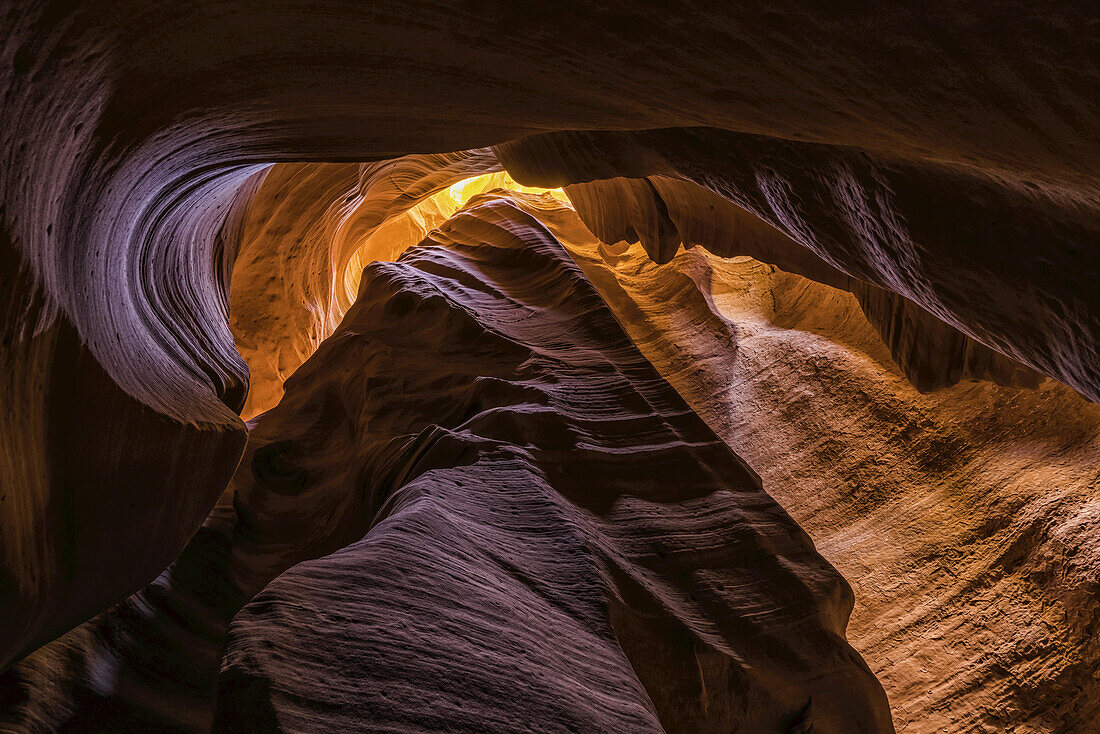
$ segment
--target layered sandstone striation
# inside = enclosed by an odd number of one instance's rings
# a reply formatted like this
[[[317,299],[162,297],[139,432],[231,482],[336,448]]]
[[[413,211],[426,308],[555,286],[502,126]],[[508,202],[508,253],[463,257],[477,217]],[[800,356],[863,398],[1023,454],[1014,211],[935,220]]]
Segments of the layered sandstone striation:
[[[366,724],[399,730],[700,731],[756,730],[890,731],[882,688],[843,639],[851,591],[742,462],[650,366],[557,238],[596,243],[574,214],[553,197],[514,193],[480,196],[396,263],[374,262],[364,273],[359,298],[336,331],[289,381],[282,402],[255,422],[244,461],[225,500],[177,563],[146,591],[21,664],[16,671],[28,693],[9,724],[22,732],[107,724],[201,730],[226,625],[232,617],[219,686],[216,730],[345,730]],[[46,685],[41,674],[58,661],[72,661],[67,692]]]
[[[463,176],[471,159],[531,186],[569,187],[591,227],[624,220],[654,261],[671,264],[679,246],[711,235],[687,232],[685,222],[706,223],[715,197],[737,207],[737,236],[773,253],[776,264],[847,282],[906,374],[922,389],[943,388],[965,405],[943,404],[970,422],[995,413],[981,395],[1011,395],[968,378],[1035,387],[1045,375],[1096,401],[1100,396],[1100,215],[1097,38],[1092,9],[1081,3],[880,3],[858,10],[784,2],[716,8],[695,2],[591,2],[533,8],[508,2],[364,4],[347,0],[299,2],[9,2],[0,5],[0,313],[0,667],[6,667],[157,578],[185,546],[224,490],[244,449],[249,374],[235,341],[258,370],[249,416],[277,402],[283,380],[334,327],[349,302],[344,270],[364,243],[401,219],[406,204]],[[1051,506],[1023,487],[1008,493],[1031,500],[991,505],[975,543],[933,544],[935,554],[963,544],[974,580],[1001,577],[977,571],[1010,536],[1027,538],[1015,550],[1089,538],[1090,516],[1071,499],[1085,480],[1050,467]],[[1035,631],[1036,644],[996,657],[989,690],[1013,690],[1009,718],[1032,721],[1047,709],[1055,728],[1084,722],[1092,703],[1049,699],[1093,659],[1085,642],[1075,669]],[[1091,555],[1081,549],[1058,569],[1028,553],[1001,575],[1047,589],[1060,578],[1089,578]],[[1072,395],[1046,383],[1019,401],[1054,395],[1066,428],[1012,422],[1005,434],[1060,435],[1079,423]],[[1091,586],[1074,581],[1056,594],[1073,630],[1091,630]],[[914,722],[954,691],[987,690],[962,674],[938,700],[911,698]],[[1084,468],[1098,463],[1088,429],[1072,440]],[[1015,593],[1008,581],[974,604],[994,608]],[[442,210],[399,237],[412,242],[449,214]],[[1025,446],[1018,452],[1061,467],[1058,451]],[[881,567],[929,569],[925,560],[884,561]],[[303,185],[292,207],[278,203],[294,180]],[[772,460],[722,435],[755,463]],[[699,318],[670,311],[662,319],[690,325]],[[609,236],[604,253],[617,259],[622,248]],[[927,664],[898,678],[921,680]],[[286,261],[285,282],[268,280]],[[970,503],[1002,495],[989,488]]]
[[[281,395],[281,385],[335,328],[355,297],[357,283],[345,283],[344,273],[376,260],[393,260],[453,214],[459,204],[448,197],[431,196],[462,180],[500,170],[500,165],[490,150],[482,149],[443,155],[417,155],[369,164],[279,164],[267,171],[263,183],[248,202],[241,234],[240,252],[234,264],[230,322],[238,349],[250,368],[251,389],[242,413],[246,420],[274,406]]]
[[[1100,444],[1100,408],[1051,380],[1032,390],[969,380],[931,394],[920,394],[904,376],[853,296],[747,258],[719,259],[698,249],[682,252],[665,266],[655,266],[638,246],[611,248],[576,240],[569,249],[645,355],[730,446],[761,472],[765,488],[807,529],[818,548],[853,585],[857,599],[847,636],[885,686],[898,732],[1100,732],[1096,671],[1100,658],[1094,632],[1100,621],[1100,557],[1095,495]]]
[[[962,379],[987,379],[1003,384],[1036,387],[1042,376],[1014,360],[977,342],[901,295],[844,273],[826,262],[811,250],[735,203],[689,181],[661,176],[640,179],[613,178],[566,186],[569,198],[586,225],[606,244],[639,242],[650,259],[661,265],[671,260],[682,246],[689,248],[699,246],[720,257],[748,256],[825,285],[853,292],[908,379],[921,391],[931,391],[954,385]]]
[[[300,564],[271,583],[233,620],[220,684],[216,728],[237,731],[271,727],[339,731],[363,720],[394,730],[483,731],[488,730],[781,731],[796,725],[823,731],[888,731],[884,696],[842,640],[848,591],[783,511],[759,488],[753,475],[640,356],[601,299],[548,230],[514,203],[490,198],[476,200],[397,263],[368,266],[357,303],[335,334],[293,379],[275,415],[296,411],[297,436],[263,448],[251,461],[266,502],[246,519],[259,526],[298,526],[303,515],[326,519],[330,528],[371,519],[366,537],[321,560]]]
[[[498,191],[430,237],[427,252],[464,242],[468,257],[518,237],[561,242],[647,359],[730,446],[760,469],[769,492],[784,504],[855,587],[857,603],[847,635],[885,686],[899,732],[1092,732],[1099,699],[1091,672],[1100,661],[1091,635],[1100,611],[1091,495],[1100,440],[1100,410],[1051,380],[1035,391],[967,380],[929,396],[910,386],[853,295],[742,257],[720,258],[695,248],[657,266],[639,246],[600,243],[569,207],[552,197]],[[407,646],[400,636],[362,643],[360,628],[325,611],[301,625],[323,629],[307,642],[284,640],[292,655],[267,653],[291,618],[267,605],[236,612],[272,580],[293,597],[292,608],[331,610],[365,596],[381,604],[393,588],[371,575],[379,563],[356,560],[380,544],[401,559],[407,555],[372,536],[379,483],[397,487],[388,467],[406,457],[404,436],[429,419],[452,432],[437,394],[427,418],[413,410],[418,393],[406,379],[410,363],[429,371],[460,363],[457,335],[445,361],[427,346],[452,321],[425,307],[382,319],[398,295],[372,287],[393,265],[368,266],[358,309],[291,383],[282,404],[255,423],[245,461],[224,499],[182,557],[154,585],[25,661],[7,676],[8,690],[23,693],[8,709],[8,726],[16,731],[79,730],[81,724],[203,731],[214,715],[214,682],[231,619],[242,652],[225,674],[233,705],[220,714],[224,727],[348,725],[391,715],[369,706],[322,721],[281,700],[309,680],[310,694],[338,707],[342,685],[332,690],[328,638],[338,639],[350,666],[367,645]],[[484,255],[461,279],[534,298],[537,267],[514,248],[510,268],[485,270]],[[419,284],[458,275],[417,250],[407,256]],[[461,313],[513,322],[512,312],[467,303]],[[281,572],[300,561],[345,548],[336,555],[282,578]],[[569,310],[573,298],[555,298],[539,306],[550,314]],[[368,342],[388,356],[408,354],[408,360],[365,356]],[[400,410],[385,385],[400,377]],[[332,572],[342,589],[328,589],[316,580]],[[267,711],[260,720],[242,721],[236,711]],[[370,430],[347,425],[354,415],[368,416]],[[486,219],[476,227],[479,245],[471,248],[470,221]],[[392,681],[408,677],[391,670],[373,675]],[[270,692],[271,679],[284,676],[283,688]],[[430,472],[469,472],[465,465]],[[418,573],[406,559],[400,573]],[[433,359],[412,358],[419,347]],[[439,640],[422,629],[424,644]]]
[[[899,295],[982,344],[1057,379],[1096,400],[1100,367],[1092,334],[1100,333],[1094,302],[1096,258],[1091,245],[1100,235],[1100,205],[1095,191],[1047,190],[1030,179],[963,165],[907,161],[845,146],[798,143],[708,128],[628,132],[570,132],[528,137],[495,147],[498,155],[515,179],[528,185],[557,186],[624,176],[630,185],[627,208],[646,221],[640,229],[652,238],[643,246],[660,263],[673,256],[678,238],[667,204],[649,177],[662,175],[692,182],[739,206],[794,240],[836,270]],[[1039,221],[1047,248],[1037,257],[1034,246]],[[981,371],[990,359],[983,355],[970,362]],[[709,208],[705,198],[690,205]]]

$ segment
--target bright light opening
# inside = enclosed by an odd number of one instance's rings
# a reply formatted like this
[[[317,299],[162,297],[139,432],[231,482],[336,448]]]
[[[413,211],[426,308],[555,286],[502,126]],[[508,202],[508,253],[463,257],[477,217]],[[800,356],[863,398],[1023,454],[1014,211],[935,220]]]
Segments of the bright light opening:
[[[360,245],[349,261],[344,273],[345,298],[347,305],[355,301],[363,268],[372,261],[395,261],[403,252],[419,243],[433,230],[439,227],[475,196],[497,189],[522,193],[548,195],[567,207],[573,208],[562,188],[546,189],[521,185],[506,172],[498,172],[468,178],[425,198],[412,208],[385,221]]]

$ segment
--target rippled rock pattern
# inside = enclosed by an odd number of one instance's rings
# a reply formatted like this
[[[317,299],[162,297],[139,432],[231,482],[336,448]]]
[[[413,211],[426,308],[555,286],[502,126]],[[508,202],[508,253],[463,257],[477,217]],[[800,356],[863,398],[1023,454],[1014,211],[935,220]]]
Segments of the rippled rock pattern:
[[[334,335],[292,380],[280,412],[296,406],[305,432],[254,453],[252,468],[270,499],[255,523],[300,522],[303,506],[329,530],[371,519],[365,538],[325,558],[300,564],[271,583],[233,620],[220,683],[216,729],[346,730],[363,721],[393,731],[785,731],[797,726],[818,731],[890,731],[882,691],[842,638],[850,601],[846,586],[744,466],[640,356],[598,295],[547,229],[512,203],[480,199],[395,264],[372,264],[365,273],[359,300]]]
[[[332,336],[288,383],[283,401],[256,423],[232,494],[164,579],[53,649],[54,658],[80,659],[77,690],[52,707],[68,707],[70,724],[111,721],[189,728],[210,700],[201,673],[211,674],[221,632],[243,600],[264,589],[232,622],[219,691],[216,730],[345,730],[363,725],[438,731],[726,731],[741,725],[753,730],[890,731],[884,695],[864,664],[843,641],[851,591],[746,467],[647,363],[553,234],[529,210],[576,237],[586,230],[555,199],[516,195],[481,197],[396,263],[374,263],[365,271],[358,301]],[[34,731],[34,716],[47,723],[51,692],[32,676],[52,662],[40,653],[19,671],[33,691],[18,726]],[[102,669],[110,664],[115,679],[104,683]]]
[[[1067,384],[1094,400],[1100,399],[1100,321],[1095,284],[1100,278],[1100,262],[1093,243],[1100,241],[1100,198],[1094,184],[1078,193],[1046,189],[1034,181],[1035,171],[994,172],[969,166],[904,161],[863,150],[778,140],[763,136],[702,128],[671,130],[551,133],[512,141],[494,148],[507,169],[521,184],[559,186],[624,176],[632,188],[630,208],[647,221],[645,248],[657,262],[668,262],[680,238],[663,199],[648,177],[660,175],[690,181],[735,204],[791,238],[836,270],[898,294],[981,344]],[[1003,374],[984,353],[968,361],[965,349],[960,362],[986,374]],[[904,336],[896,343],[903,362],[911,361],[914,352]],[[895,331],[886,325],[882,333],[893,342]],[[1035,251],[1035,241],[1045,242],[1041,256]]]
[[[840,271],[779,230],[725,198],[688,181],[658,175],[642,180],[615,178],[566,186],[567,194],[587,226],[607,245],[640,242],[649,258],[660,265],[669,262],[681,247],[700,246],[721,257],[749,256],[820,283],[853,292],[908,379],[922,392],[953,386],[962,379],[989,379],[1000,384],[1036,387],[1042,377],[1030,369],[968,337],[903,296]]]
[[[682,252],[666,266],[654,266],[639,247],[613,249],[576,239],[569,249],[649,360],[733,449],[761,472],[765,486],[814,538],[816,545],[854,587],[857,599],[847,636],[884,685],[899,733],[1100,733],[1100,648],[1094,631],[1100,622],[1100,530],[1095,493],[1100,452],[1100,408],[1052,380],[1030,390],[968,380],[931,394],[919,394],[899,370],[853,296],[747,259],[723,260],[698,249]]]
[[[0,669],[110,607],[144,609],[140,595],[118,604],[149,582],[176,589],[163,574],[223,493],[245,446],[247,417],[273,406],[289,373],[328,335],[351,300],[344,265],[356,262],[362,239],[402,221],[401,209],[477,157],[533,186],[567,187],[613,261],[627,252],[602,227],[621,222],[657,263],[672,263],[680,245],[713,241],[715,253],[751,255],[853,293],[905,374],[920,389],[948,391],[920,410],[1048,436],[1066,449],[988,441],[1000,467],[1019,454],[1052,463],[1029,486],[1050,486],[1048,501],[999,473],[964,505],[1002,496],[1030,498],[993,503],[972,537],[933,540],[929,558],[964,552],[975,580],[1008,543],[1001,580],[973,605],[986,611],[1070,580],[1052,605],[1056,645],[1038,629],[1011,651],[1003,647],[1033,604],[1000,614],[990,659],[975,652],[966,671],[989,670],[996,715],[1056,730],[1086,731],[1095,696],[1074,683],[1094,658],[1063,641],[1090,638],[1094,594],[1090,515],[1078,499],[1100,460],[1073,397],[1041,379],[1051,377],[1093,401],[1100,399],[1100,185],[1100,89],[1095,12],[1083,2],[878,3],[857,9],[786,1],[729,5],[649,0],[560,4],[435,0],[414,3],[91,0],[87,2],[2,0],[0,9],[0,454]],[[895,675],[892,691],[905,689],[906,725],[975,721],[942,703],[988,689],[965,672],[921,698],[930,671],[952,666],[922,664]],[[1034,395],[972,385],[974,377],[1057,396],[1049,427],[981,402],[996,394],[1032,410]],[[852,426],[908,426],[908,412],[871,410]],[[910,475],[903,510],[928,509],[934,490]],[[973,477],[946,447],[923,470],[939,478],[941,463]],[[691,329],[700,315],[660,310],[656,323]],[[67,633],[67,651],[97,647],[86,626]],[[109,692],[126,666],[87,674]],[[40,668],[40,681],[67,681],[48,672],[78,663],[64,656]],[[0,690],[4,703],[37,700],[19,686]],[[935,565],[901,553],[898,574]],[[743,450],[764,473],[778,471],[768,455]],[[279,198],[301,176],[295,205],[280,211]],[[732,214],[732,244],[709,207]],[[882,615],[913,601],[900,592],[883,602]],[[855,528],[871,507],[836,519]],[[943,619],[962,619],[966,606],[950,603]],[[836,528],[799,514],[815,533]],[[1063,537],[1073,558],[1051,549]],[[32,668],[56,647],[24,661]],[[257,367],[250,400],[248,363]],[[1088,476],[1062,471],[1065,460]]]
[[[250,392],[241,414],[248,419],[276,405],[284,382],[334,329],[356,295],[345,287],[343,273],[357,261],[392,260],[455,212],[453,208],[432,212],[419,226],[400,216],[432,194],[463,179],[502,169],[490,150],[482,149],[442,155],[416,155],[370,164],[278,164],[266,173],[262,185],[249,200],[242,227],[240,251],[233,267],[230,322],[238,349],[250,368]],[[404,226],[409,233],[380,231],[386,225],[393,229]]]

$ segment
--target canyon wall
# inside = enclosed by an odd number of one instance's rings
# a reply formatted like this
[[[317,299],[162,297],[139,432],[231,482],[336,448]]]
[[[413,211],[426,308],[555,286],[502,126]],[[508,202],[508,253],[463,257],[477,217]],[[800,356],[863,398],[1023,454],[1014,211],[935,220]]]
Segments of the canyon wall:
[[[1041,378],[1036,372],[972,339],[903,296],[840,271],[786,234],[729,200],[688,181],[660,176],[643,179],[614,178],[566,186],[568,197],[587,226],[606,244],[639,242],[650,259],[662,265],[672,259],[682,245],[687,248],[699,246],[720,257],[749,256],[814,281],[855,293],[866,315],[890,349],[893,358],[913,385],[925,392],[952,386],[965,378],[989,379],[1002,384],[1036,387]]]
[[[657,266],[639,246],[602,244],[567,205],[550,196],[500,192],[478,200],[424,244],[432,254],[462,232],[462,258],[482,253],[461,272],[415,250],[407,254],[417,284],[458,278],[477,294],[494,284],[517,299],[564,293],[538,304],[546,313],[569,313],[581,281],[547,285],[540,276],[569,264],[559,258],[539,264],[515,250],[504,250],[507,268],[487,255],[517,237],[563,244],[640,351],[727,444],[759,470],[766,488],[797,520],[857,591],[847,637],[885,686],[898,732],[1094,732],[1099,696],[1093,674],[1100,655],[1091,633],[1100,617],[1095,526],[1096,455],[1100,450],[1100,409],[1051,380],[1032,390],[969,380],[927,396],[915,390],[852,295],[742,256],[722,259],[695,247]],[[423,369],[428,384],[450,396],[458,376],[436,381],[431,370],[466,364],[457,345],[480,331],[453,336],[453,354],[428,347],[430,339],[452,344],[447,308],[468,291],[421,292],[434,306],[395,309],[391,265],[376,262],[363,276],[360,305],[291,383],[281,405],[255,421],[244,463],[226,495],[180,559],[146,590],[25,660],[2,681],[11,698],[0,721],[11,732],[81,731],[81,725],[203,731],[214,716],[214,689],[231,620],[234,631],[223,685],[229,699],[218,726],[336,727],[388,715],[377,701],[358,707],[329,686],[335,671],[352,671],[348,687],[372,677],[355,662],[439,640],[419,622],[410,627],[424,640],[409,642],[403,630],[376,639],[350,620],[375,618],[374,607],[407,593],[372,575],[384,557],[404,574],[418,572],[402,541],[374,536],[380,496],[420,477],[384,469],[426,451],[395,436],[411,434],[426,419],[447,429],[450,403],[438,396],[418,407],[424,394],[405,378]],[[531,320],[480,302],[465,306],[462,319],[495,317],[520,329]],[[296,635],[324,634],[306,643],[284,633],[301,609],[320,609]],[[434,618],[444,600],[419,598],[420,617]],[[413,675],[408,667],[379,674],[381,685]],[[684,686],[695,674],[661,676],[662,686]],[[334,666],[329,638],[340,641],[344,662]],[[431,478],[470,469],[430,465]],[[237,612],[273,579],[272,594]],[[270,718],[242,720],[239,712],[269,711]],[[301,708],[299,685],[318,703]],[[313,558],[318,562],[280,575],[295,563]],[[332,720],[314,711],[343,711]],[[489,369],[476,360],[470,374]],[[284,644],[292,654],[268,652]]]
[[[746,258],[720,259],[698,249],[682,252],[664,267],[651,263],[641,248],[608,248],[578,240],[570,250],[646,356],[735,451],[760,472],[765,489],[788,510],[853,587],[857,598],[847,636],[885,686],[898,732],[913,734],[948,732],[1100,732],[1096,671],[1100,656],[1094,632],[1100,620],[1100,557],[1095,493],[1100,479],[1100,408],[1052,380],[1031,389],[970,380],[923,395],[906,378],[853,296]]]
[[[241,415],[248,419],[276,405],[283,383],[334,329],[353,300],[357,289],[346,287],[344,272],[375,260],[392,260],[453,214],[458,204],[425,211],[423,200],[458,181],[502,169],[492,152],[484,149],[441,155],[417,155],[369,164],[279,164],[268,171],[261,187],[250,197],[233,274],[230,320],[237,348],[250,367],[250,391]],[[420,217],[401,216],[420,203]]]
[[[714,8],[699,2],[596,2],[533,9],[509,3],[210,2],[8,2],[0,5],[6,31],[0,43],[0,373],[0,666],[5,667],[152,581],[179,554],[225,488],[244,449],[248,375],[231,331],[231,272],[251,230],[247,211],[279,163],[327,162],[346,167],[338,190],[355,192],[373,166],[408,155],[485,149],[523,184],[554,187],[628,178],[633,202],[647,217],[636,238],[659,263],[669,262],[685,237],[655,179],[686,180],[733,204],[788,238],[825,264],[832,277],[854,278],[881,289],[859,297],[905,370],[923,388],[946,387],[971,375],[1035,386],[1038,374],[1053,377],[1091,400],[1100,399],[1100,260],[1095,253],[1100,228],[1097,27],[1088,7],[1078,3],[874,3],[853,9],[786,2]],[[322,264],[291,329],[253,347],[287,339],[312,346],[334,325],[342,275],[322,244],[307,261]],[[309,349],[289,350],[267,366],[270,387]],[[1035,543],[1047,537],[1050,514],[1036,509]],[[257,413],[279,398],[275,387],[255,393]],[[924,365],[928,349],[953,355]]]
[[[595,245],[573,212],[548,195],[500,194],[479,196],[396,263],[375,262],[365,270],[358,300],[332,335],[289,381],[279,406],[255,420],[245,458],[227,496],[175,565],[147,590],[18,665],[6,682],[26,693],[10,707],[6,726],[15,731],[79,731],[88,725],[202,731],[213,706],[213,679],[221,659],[215,730],[342,730],[368,724],[412,731],[570,731],[891,731],[882,688],[843,638],[852,602],[850,589],[739,459],[646,361],[554,234]]]

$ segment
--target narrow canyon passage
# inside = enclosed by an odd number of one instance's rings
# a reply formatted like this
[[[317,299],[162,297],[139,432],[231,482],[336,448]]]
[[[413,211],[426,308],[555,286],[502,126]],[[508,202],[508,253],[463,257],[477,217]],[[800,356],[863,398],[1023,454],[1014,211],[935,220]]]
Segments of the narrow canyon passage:
[[[856,590],[856,606],[846,634],[886,688],[897,729],[902,732],[1091,732],[1097,729],[1100,650],[1096,636],[1100,534],[1095,497],[1100,449],[1100,408],[1050,380],[1033,389],[969,380],[927,395],[914,389],[854,296],[750,259],[722,259],[695,248],[658,267],[635,247],[619,253],[591,244],[570,248],[645,355],[728,444],[762,475],[764,487],[788,510]]]
[[[899,732],[1090,729],[1096,697],[1067,697],[1068,690],[1093,691],[1097,651],[1087,613],[1096,548],[1091,512],[1100,409],[1049,381],[1039,390],[974,382],[925,396],[910,386],[853,295],[747,258],[722,259],[697,248],[658,266],[638,247],[602,245],[559,193],[479,192],[508,180],[496,174],[445,190],[475,195],[438,216],[439,229],[390,227],[366,245],[398,263],[375,262],[355,279],[360,298],[290,381],[278,406],[252,421],[248,451],[228,491],[180,558],[154,584],[18,664],[5,678],[10,704],[0,722],[10,731],[207,731],[218,707],[216,730],[345,730],[363,722],[415,730],[647,730],[783,730],[798,722],[828,731],[831,715],[797,674],[840,659],[837,730],[852,730],[852,699],[869,708],[867,731],[890,730],[880,687],[842,638],[846,635],[886,686]],[[846,633],[849,589],[727,446],[746,458],[856,589],[856,614]],[[596,706],[576,703],[577,691],[634,692]],[[941,561],[969,546],[969,564],[946,574]],[[773,629],[782,619],[789,628],[763,646],[757,622]],[[594,668],[577,679],[578,658]]]
[[[273,582],[233,620],[220,681],[216,728],[235,731],[267,730],[273,722],[292,730],[345,731],[359,721],[392,731],[626,731],[723,732],[735,730],[889,731],[889,716],[880,687],[842,637],[851,599],[849,589],[738,459],[639,355],[596,292],[545,227],[507,199],[477,199],[394,265],[372,264],[364,274],[359,298],[337,330],[287,386],[287,397],[262,423],[286,412],[307,435],[280,449],[279,480],[301,480],[296,500],[275,498],[254,523],[296,522],[323,512],[327,526],[342,521],[352,481],[368,501],[349,515],[374,518],[367,537],[323,559],[300,564]],[[384,442],[402,446],[383,455],[366,447]],[[348,449],[366,453],[348,463]]]
[[[338,328],[290,380],[280,405],[258,418],[228,500],[163,580],[18,668],[32,692],[21,708],[19,726],[82,731],[84,725],[204,730],[225,627],[232,616],[217,692],[217,731],[346,731],[364,723],[388,731],[892,731],[885,695],[864,662],[843,640],[852,591],[743,463],[650,366],[546,224],[577,236],[585,230],[574,214],[550,196],[501,192],[479,196],[396,262],[367,266],[357,300]],[[52,655],[77,661],[67,701],[34,673]]]
[[[0,662],[0,733],[237,731],[890,732],[905,734],[1100,734],[1100,20],[1092,6],[1067,0],[836,4],[781,0],[720,5],[689,0],[595,0],[544,5],[497,0],[85,0],[0,0]]]

